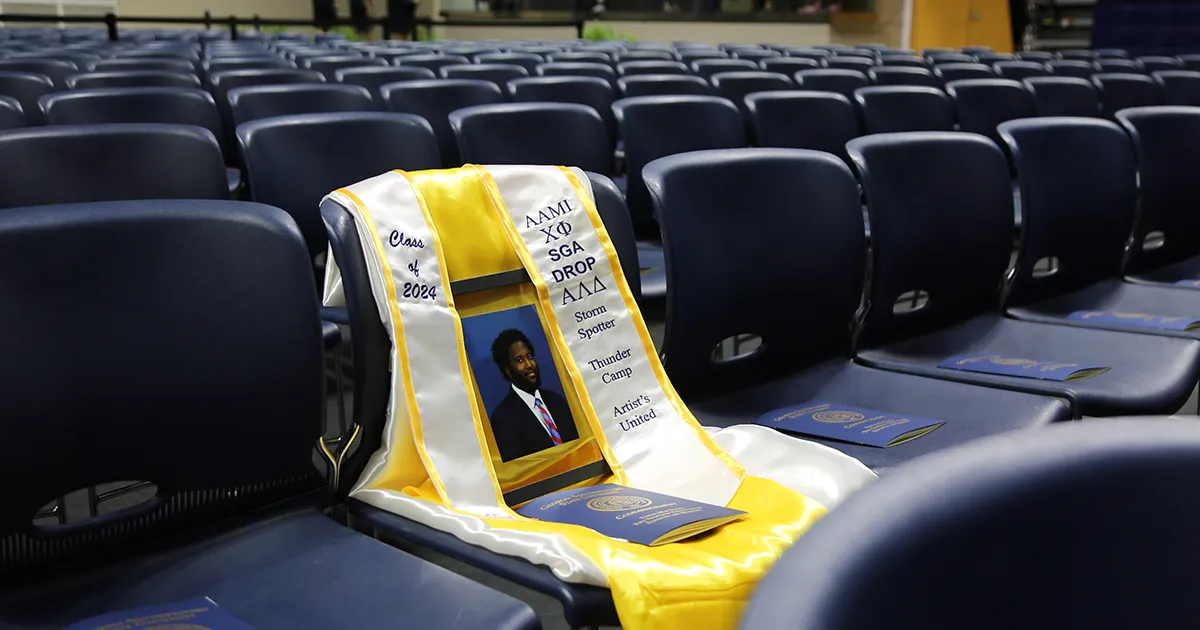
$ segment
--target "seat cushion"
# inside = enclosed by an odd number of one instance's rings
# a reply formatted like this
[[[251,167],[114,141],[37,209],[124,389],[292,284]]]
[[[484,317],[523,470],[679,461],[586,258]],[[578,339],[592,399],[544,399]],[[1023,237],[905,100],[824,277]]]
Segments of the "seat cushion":
[[[540,627],[535,614],[526,604],[347,528],[312,508],[261,521],[184,547],[47,583],[26,583],[19,591],[7,590],[0,598],[0,627],[15,629],[52,629],[98,614],[207,596],[255,630],[426,628],[531,629]]]
[[[1178,410],[1186,401],[1196,384],[1200,360],[1200,342],[1193,340],[1014,320],[988,314],[976,317],[933,333],[859,352],[858,357],[865,365],[950,380],[1065,397],[1071,400],[1075,414],[1094,416],[1167,414]],[[1082,380],[1062,382],[987,374],[938,368],[937,364],[950,356],[993,354],[1005,357],[1108,366],[1110,371]]]
[[[875,369],[839,359],[806,369],[802,372],[717,398],[698,402],[687,400],[688,407],[703,425],[724,427],[736,424],[751,423],[760,415],[776,409],[809,401],[818,400],[892,413],[907,414],[947,422],[943,426],[920,438],[888,448],[878,448],[804,436],[797,437],[822,443],[858,459],[877,472],[883,472],[903,462],[934,451],[982,437],[1071,419],[1069,404],[1060,399],[963,384]]]
[[[1117,278],[1100,282],[1080,290],[1019,307],[1008,309],[1009,314],[1018,319],[1113,330],[1123,330],[1140,333],[1200,339],[1200,331],[1177,331],[1070,320],[1063,319],[1073,312],[1083,310],[1127,312],[1167,316],[1177,316],[1200,320],[1200,292],[1178,289],[1174,287],[1127,283]]]

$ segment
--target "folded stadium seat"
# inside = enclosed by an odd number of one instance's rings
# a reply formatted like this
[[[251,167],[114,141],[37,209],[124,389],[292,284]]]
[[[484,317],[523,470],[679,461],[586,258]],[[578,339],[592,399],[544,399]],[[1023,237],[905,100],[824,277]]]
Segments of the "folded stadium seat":
[[[507,64],[470,64],[468,65],[446,66],[439,70],[440,77],[448,79],[463,79],[488,81],[494,83],[507,95],[508,80],[530,76],[523,66]]]
[[[934,74],[944,83],[957,80],[970,79],[979,79],[996,78],[996,74],[990,66],[976,63],[944,63],[933,67]]]
[[[540,625],[529,606],[345,527],[321,512],[326,483],[313,467],[312,448],[321,436],[322,356],[317,295],[305,266],[305,249],[295,225],[283,212],[256,203],[154,200],[11,209],[0,215],[0,257],[8,271],[0,281],[0,293],[11,306],[2,314],[4,346],[25,356],[60,357],[1,369],[12,390],[7,394],[6,435],[45,448],[13,450],[0,466],[6,478],[29,477],[11,488],[0,516],[0,569],[8,585],[0,599],[0,626],[17,629],[59,628],[93,615],[207,597],[244,623],[259,629],[457,627],[534,629]],[[93,518],[54,527],[33,523],[35,509],[68,492],[120,479],[155,483],[153,499]],[[135,331],[148,343],[120,343],[121,331]],[[133,383],[154,395],[118,395]],[[27,476],[31,466],[45,467],[45,474]]]
[[[663,50],[628,50],[616,54],[616,61],[623,62],[655,60],[674,61],[678,59],[671,51]],[[562,55],[555,55],[555,61],[566,60],[558,58]]]
[[[811,59],[782,57],[769,57],[761,59],[758,63],[761,69],[765,71],[780,73],[790,77],[796,72],[803,70],[820,68],[819,63]]]
[[[190,61],[183,59],[158,59],[148,58],[140,59],[134,58],[132,59],[102,59],[95,61],[87,71],[96,72],[141,71],[155,71],[191,74],[195,72],[194,66]]]
[[[954,52],[934,52],[932,53],[927,50],[924,56],[928,63],[933,66],[948,64],[972,64],[976,63],[976,59],[971,55]]]
[[[524,67],[531,77],[535,74],[537,66],[545,62],[545,59],[539,55],[524,53],[496,53],[480,55],[477,60],[479,64],[497,64],[516,65]]]
[[[1020,82],[1006,79],[967,79],[946,84],[946,91],[954,105],[959,130],[984,135],[996,142],[1001,143],[997,130],[998,125],[1009,120],[1034,117],[1036,113],[1033,98]]]
[[[617,74],[621,77],[647,75],[689,75],[690,71],[688,66],[681,62],[661,60],[643,60],[641,61],[623,61],[616,65]],[[704,57],[701,61],[710,59]],[[717,60],[726,60],[721,57]]]
[[[263,57],[229,58],[213,58],[205,63],[205,69],[208,75],[226,71],[264,69],[286,69],[292,67],[290,63],[284,59],[272,56]],[[140,63],[134,60],[127,60],[130,63]],[[100,70],[99,63],[95,69]],[[112,60],[126,62],[126,60]],[[151,63],[149,60],[143,63]]]
[[[388,66],[387,60],[357,56],[331,56],[306,59],[302,65],[304,68],[320,72],[325,76],[327,83],[336,81],[334,73],[338,70],[350,68],[378,66]]]
[[[676,59],[685,64],[689,64],[693,62],[705,59],[717,59],[730,58],[728,54],[723,51],[715,49],[687,49],[685,50],[676,50],[675,55]]]
[[[1015,57],[1011,54],[1006,53],[984,52],[978,53],[970,53],[975,58],[976,62],[991,66],[1001,62],[1010,62],[1015,60]]]
[[[299,114],[332,112],[373,111],[377,110],[370,92],[361,86],[337,84],[298,84],[294,85],[272,85],[238,88],[227,93],[235,125],[262,118]]]
[[[924,628],[1188,627],[1200,613],[1200,601],[1187,595],[1197,587],[1194,570],[1200,558],[1192,539],[1200,509],[1185,488],[1200,478],[1200,437],[1192,422],[1144,418],[1100,420],[996,437],[948,450],[905,466],[848,499],[796,541],[756,589],[739,627],[745,630],[798,630]],[[1138,518],[1113,518],[1114,491],[1119,492],[1121,507]]]
[[[731,56],[736,59],[744,59],[758,62],[765,59],[783,56],[779,53],[771,50],[753,49],[738,49],[731,51]]]
[[[0,96],[0,130],[14,129],[26,126],[27,124],[23,110],[19,101],[13,97],[5,96]]]
[[[620,98],[643,96],[696,95],[711,95],[711,87],[705,79],[695,76],[679,74],[650,74],[646,75],[622,76],[616,80]]]
[[[371,290],[361,243],[352,217],[336,204],[328,203],[320,208],[328,233],[332,251],[342,273],[343,289],[353,334],[353,421],[360,427],[361,445],[344,460],[337,490],[355,520],[373,527],[383,536],[430,549],[497,576],[555,598],[561,602],[566,623],[577,628],[619,624],[610,591],[599,587],[563,582],[548,569],[514,557],[501,555],[464,542],[452,535],[369,505],[347,496],[366,468],[371,455],[383,445],[390,389],[391,341],[381,322]],[[632,289],[638,285],[638,259],[629,214],[616,187],[605,177],[589,173],[597,209],[616,250],[626,279]]]
[[[340,113],[319,113],[265,118],[238,125],[237,135],[252,200],[280,208],[289,213],[300,227],[312,258],[327,251],[327,238],[319,213],[320,201],[332,190],[396,169],[423,170],[441,167],[436,138],[429,124],[417,115],[385,112],[344,112]]]
[[[572,63],[599,63],[612,66],[614,62],[613,57],[609,53],[598,51],[591,52],[556,52],[546,55],[541,62]],[[642,55],[636,56],[632,59],[657,59],[672,60],[671,56],[665,52],[653,51],[645,51]],[[536,73],[536,63],[533,68],[528,68],[531,75]]]
[[[896,371],[1070,399],[1075,415],[1093,416],[1175,412],[1186,402],[1200,374],[1200,341],[1009,319],[998,311],[1015,235],[1010,169],[1002,151],[993,142],[977,135],[949,132],[866,135],[847,144],[865,192],[872,231],[872,276],[867,294],[867,311],[859,336],[858,359],[866,365]],[[1041,365],[1045,362],[1112,369],[1077,380],[1047,380],[938,367],[948,361],[959,366],[958,359],[980,357],[985,365]],[[915,290],[929,295],[921,308],[898,313],[892,311],[898,299]]]
[[[875,65],[874,59],[870,58],[851,56],[836,55],[824,58],[820,61],[823,68],[839,70],[847,70],[865,73]]]
[[[711,82],[712,75],[723,72],[746,71],[758,71],[759,67],[756,61],[741,59],[702,59],[691,63],[691,69],[694,74]]]
[[[872,86],[856,90],[855,99],[863,125],[864,134],[887,133],[910,131],[953,131],[955,118],[954,108],[945,92],[937,88],[906,86]]]
[[[1074,60],[1091,62],[1095,60],[1096,57],[1093,51],[1084,49],[1064,49],[1057,52],[1057,58],[1061,60]]]
[[[1101,113],[1098,90],[1090,80],[1081,78],[1052,76],[1053,77],[1032,77],[1022,81],[1033,97],[1035,109],[1038,116],[1100,117]]]
[[[826,58],[833,55],[830,51],[813,48],[789,48],[784,51],[785,57],[808,58],[820,62]]]
[[[840,94],[850,100],[854,100],[854,93],[857,89],[870,86],[870,81],[865,73],[853,70],[820,69],[818,70],[804,70],[796,73],[793,77],[799,89],[832,92]]]
[[[1152,72],[1152,77],[1162,90],[1165,105],[1186,106],[1200,106],[1200,72],[1188,70],[1164,70]]]
[[[1129,73],[1138,74],[1146,72],[1141,64],[1135,61],[1126,59],[1097,59],[1094,63],[1097,73]]]
[[[1150,77],[1143,74],[1115,73],[1098,73],[1091,79],[1098,88],[1103,115],[1111,119],[1117,111],[1130,107],[1161,105],[1164,101],[1164,95],[1161,86]]]
[[[900,55],[893,54],[891,55],[882,55],[880,56],[878,65],[888,67],[908,67],[927,68],[928,65],[924,59],[915,55],[904,54]]]
[[[435,133],[443,166],[449,168],[463,165],[455,135],[449,124],[449,113],[469,106],[500,103],[506,100],[499,86],[489,81],[440,79],[425,81],[412,81],[381,86],[380,91],[389,111],[414,114],[425,118]]]
[[[786,75],[771,72],[757,71],[736,71],[734,72],[722,72],[712,75],[709,80],[713,87],[714,94],[728,99],[736,105],[742,113],[748,132],[747,137],[751,137],[753,130],[744,98],[748,95],[761,92],[791,90],[795,87],[793,83]]]
[[[842,95],[831,92],[801,91],[778,91],[747,95],[745,100],[751,122],[754,128],[757,146],[766,147],[807,149],[831,153],[848,162],[845,143],[862,134],[859,118],[854,105]]]
[[[142,199],[228,199],[227,175],[217,140],[208,129],[187,125],[151,124],[103,124],[38,127],[0,133],[0,208],[82,202]]]
[[[615,84],[617,73],[607,64],[588,62],[553,62],[540,65],[530,73],[545,77],[588,77],[603,80],[611,86]]]
[[[52,47],[26,52],[20,52],[9,54],[5,58],[17,60],[26,58],[60,60],[67,61],[73,64],[81,71],[88,71],[92,65],[102,58],[99,54],[80,51],[76,49]]]
[[[16,59],[6,58],[0,60],[0,72],[15,72],[40,74],[50,78],[55,87],[62,88],[66,87],[66,78],[71,75],[79,73],[80,70],[75,63],[67,60],[55,59],[22,58]]]
[[[479,58],[484,55],[495,54],[502,52],[499,47],[485,46],[466,46],[462,47],[449,47],[443,50],[443,54],[452,55],[464,56],[471,60],[472,63],[480,63]]]
[[[1192,235],[1200,232],[1200,219],[1194,211],[1200,201],[1200,182],[1192,174],[1200,139],[1200,111],[1187,107],[1149,107],[1125,109],[1117,114],[1118,121],[1132,137],[1138,160],[1140,199],[1137,229],[1134,233],[1126,273],[1132,282],[1173,285],[1183,281],[1189,289],[1200,276],[1200,243]],[[1146,237],[1150,234],[1160,235],[1159,242],[1153,246],[1147,246]]]
[[[14,72],[0,71],[0,95],[16,99],[20,103],[28,125],[41,124],[42,119],[38,101],[42,95],[55,91],[54,85],[51,79],[44,75],[25,72]]]
[[[1040,63],[1045,63],[1056,59],[1053,53],[1045,51],[1018,51],[1014,53],[1014,58],[1024,61],[1032,61]]]
[[[599,114],[604,123],[611,141],[615,146],[618,130],[612,111],[614,92],[609,82],[600,78],[581,76],[542,76],[510,80],[509,89],[515,102],[539,102],[574,103],[591,107]]]
[[[1026,78],[1038,76],[1048,76],[1051,74],[1049,69],[1043,63],[1031,61],[1003,61],[992,64],[994,72],[1001,78],[1020,81]]]
[[[470,64],[471,60],[469,58],[457,55],[440,54],[438,55],[424,55],[403,57],[395,60],[396,64],[403,67],[406,66],[423,67],[439,73],[440,69],[447,66]]]
[[[852,325],[861,300],[867,245],[858,187],[846,164],[826,153],[786,149],[742,149],[694,152],[655,160],[644,171],[664,234],[669,285],[666,333],[662,348],[670,380],[703,425],[720,426],[754,422],[757,417],[783,407],[819,401],[946,421],[945,425],[918,439],[886,449],[820,440],[878,470],[930,452],[985,435],[1071,419],[1069,407],[1061,400],[884,371],[856,364],[851,360]],[[743,256],[712,256],[747,207],[775,209],[754,214],[759,226],[744,244]],[[753,309],[745,307],[773,286],[785,286],[797,296],[815,296],[794,301],[788,309]],[[762,342],[754,351],[730,358],[714,358],[713,349],[731,336],[755,334]],[[752,269],[772,268],[770,276],[752,273]]]
[[[338,83],[361,86],[369,90],[380,106],[384,105],[379,90],[382,85],[407,81],[436,79],[434,72],[425,68],[385,66],[365,66],[335,70],[333,79]]]
[[[1128,59],[1131,55],[1127,50],[1115,48],[1094,48],[1092,51],[1097,60],[1102,59]]]
[[[989,54],[995,54],[993,48],[989,46],[964,46],[959,48],[959,52],[970,55]]]
[[[882,66],[869,69],[867,74],[873,85],[882,86],[917,86],[937,88],[941,88],[941,81],[932,74],[928,69],[920,67],[892,66]]]
[[[1057,60],[1046,62],[1045,65],[1052,75],[1066,77],[1071,77],[1089,79],[1097,72],[1095,65],[1091,61],[1075,60]]]
[[[1178,59],[1174,57],[1156,56],[1144,56],[1136,58],[1136,62],[1141,65],[1142,69],[1148,73],[1165,70],[1183,70],[1183,63]]]
[[[141,70],[123,71],[90,72],[70,75],[65,80],[66,86],[71,89],[117,88],[131,87],[163,87],[186,88],[201,88],[201,82],[195,74],[163,71]]]
[[[1196,71],[1200,71],[1200,54],[1181,54],[1176,57],[1181,61],[1184,69]]]
[[[502,103],[467,107],[450,113],[449,121],[457,139],[460,154],[464,163],[487,164],[535,164],[570,166],[605,174],[613,171],[614,145],[608,129],[596,110],[590,106],[571,103]]]
[[[873,50],[853,48],[851,49],[833,51],[832,57],[856,57],[868,59],[874,62],[878,54]]]
[[[1021,319],[1135,331],[1146,334],[1158,334],[1200,338],[1200,333],[1157,329],[1120,316],[1132,313],[1200,318],[1200,293],[1168,287],[1126,283],[1122,276],[1127,244],[1134,229],[1138,201],[1137,168],[1133,146],[1125,132],[1113,122],[1090,119],[1030,119],[1001,124],[1000,133],[1008,146],[1020,178],[1026,229],[1007,301],[1008,313]],[[1040,276],[1034,273],[1035,261],[1050,257],[1058,260],[1054,273]],[[1067,318],[1078,311],[1118,312],[1105,320]],[[1087,230],[1079,231],[1080,221],[1087,223]]]

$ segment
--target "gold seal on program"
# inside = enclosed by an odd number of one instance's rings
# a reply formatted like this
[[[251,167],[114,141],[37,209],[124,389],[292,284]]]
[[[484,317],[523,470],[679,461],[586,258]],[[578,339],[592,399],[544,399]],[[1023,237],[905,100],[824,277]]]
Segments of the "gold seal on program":
[[[618,496],[607,496],[591,499],[586,505],[590,510],[602,512],[610,512],[623,511],[647,507],[653,504],[652,500],[644,497],[626,496],[616,495]]]

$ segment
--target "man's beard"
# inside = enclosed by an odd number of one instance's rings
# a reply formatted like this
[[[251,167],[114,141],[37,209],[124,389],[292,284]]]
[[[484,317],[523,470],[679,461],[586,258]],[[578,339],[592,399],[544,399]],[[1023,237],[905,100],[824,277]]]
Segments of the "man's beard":
[[[534,379],[531,383],[523,373],[517,380],[512,381],[515,386],[524,391],[531,394],[540,388],[541,383],[540,370],[534,372]]]

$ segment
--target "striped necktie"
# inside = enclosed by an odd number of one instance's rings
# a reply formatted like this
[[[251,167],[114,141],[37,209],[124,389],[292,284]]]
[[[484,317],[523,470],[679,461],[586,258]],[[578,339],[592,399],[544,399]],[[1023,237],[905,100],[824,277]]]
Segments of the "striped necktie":
[[[556,445],[563,443],[555,423],[540,398],[534,398],[535,406],[541,415],[541,419],[549,431],[552,438]]]

